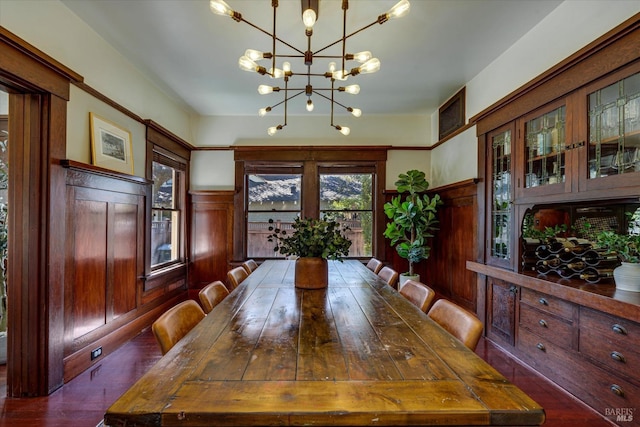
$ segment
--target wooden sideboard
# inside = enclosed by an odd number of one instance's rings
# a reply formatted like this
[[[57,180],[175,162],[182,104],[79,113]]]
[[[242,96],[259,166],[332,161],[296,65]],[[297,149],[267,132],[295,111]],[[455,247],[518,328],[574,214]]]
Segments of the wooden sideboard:
[[[613,284],[589,285],[577,280],[566,280],[515,272],[474,262],[467,262],[467,268],[478,274],[479,315],[486,320],[486,333],[488,338],[614,422],[631,421],[626,415],[631,416],[640,405],[640,377],[637,373],[640,368],[640,293],[636,293],[616,290]],[[491,288],[496,286],[506,288],[503,292]]]

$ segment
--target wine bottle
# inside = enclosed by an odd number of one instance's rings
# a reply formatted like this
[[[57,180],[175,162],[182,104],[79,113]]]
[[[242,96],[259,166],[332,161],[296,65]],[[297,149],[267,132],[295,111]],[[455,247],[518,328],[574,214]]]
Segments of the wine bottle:
[[[560,277],[567,279],[580,277],[581,272],[577,272],[566,267],[567,266],[563,266],[559,268],[556,271]]]
[[[608,279],[613,277],[613,269],[599,269],[592,267],[588,267],[580,273],[580,278],[590,283],[597,283],[603,279]]]
[[[549,267],[558,267],[563,264],[560,258],[555,257],[557,258],[550,258],[542,261],[542,264]]]
[[[588,263],[587,265],[586,262],[582,261],[578,261],[570,263],[569,264],[568,262],[567,267],[573,271],[578,271],[578,272],[588,267]]]
[[[587,251],[593,247],[590,243],[579,243],[572,247],[565,247],[564,250],[565,252],[572,253],[577,254],[575,255],[581,254]]]
[[[583,261],[590,265],[596,265],[603,261],[611,261],[618,260],[617,253],[613,252],[608,252],[601,250],[592,249],[585,252],[582,256]]]
[[[555,257],[556,253],[555,253],[551,251],[549,245],[544,244],[537,247],[535,252],[536,256],[540,259],[546,259],[551,257]]]

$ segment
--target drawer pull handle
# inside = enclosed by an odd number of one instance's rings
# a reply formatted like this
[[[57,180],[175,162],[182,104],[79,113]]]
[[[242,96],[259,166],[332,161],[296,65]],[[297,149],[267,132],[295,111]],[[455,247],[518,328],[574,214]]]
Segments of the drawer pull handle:
[[[539,301],[540,304],[543,305],[547,306],[549,305],[546,299],[544,298],[540,298]]]
[[[615,384],[614,384],[610,386],[610,390],[616,395],[622,397],[626,396],[625,395],[624,390],[619,386]]]
[[[626,359],[625,359],[624,355],[616,351],[613,351],[610,355],[611,358],[619,362],[626,363]]]
[[[538,343],[536,346],[539,350],[544,351],[546,351],[546,348],[544,344],[542,343]]]
[[[616,333],[623,335],[627,335],[627,329],[622,326],[618,324],[614,324],[612,327],[612,330]]]
[[[540,326],[547,328],[548,326],[547,322],[543,319],[540,319],[538,323],[539,323]]]

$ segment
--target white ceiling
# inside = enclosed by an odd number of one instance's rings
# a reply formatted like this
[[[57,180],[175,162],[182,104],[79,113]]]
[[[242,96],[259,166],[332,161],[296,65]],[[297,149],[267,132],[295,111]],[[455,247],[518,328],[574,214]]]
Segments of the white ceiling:
[[[337,100],[345,105],[362,108],[364,114],[419,114],[433,111],[560,4],[563,0],[411,0],[411,10],[407,16],[372,27],[348,39],[347,52],[370,50],[382,63],[380,71],[374,74],[351,77],[345,84],[359,83],[362,92],[356,96],[341,94]],[[171,97],[179,100],[200,115],[256,115],[258,109],[279,102],[283,94],[259,95],[256,90],[259,84],[284,86],[283,82],[240,70],[236,63],[247,47],[271,52],[271,38],[246,24],[210,12],[208,0],[62,0],[64,4],[134,64]],[[341,0],[320,0],[319,15],[314,31],[311,50],[316,50],[342,37]],[[300,0],[279,0],[277,33],[279,37],[302,51],[306,50]],[[347,34],[371,23],[395,4],[397,0],[350,0],[347,16]],[[273,15],[270,0],[227,0],[228,4],[247,20],[271,32]],[[289,102],[289,114],[303,114],[306,98],[302,95]],[[330,103],[314,96],[315,114],[326,114]],[[326,72],[328,60],[315,59],[312,73]],[[305,72],[302,59],[290,59],[293,72]],[[328,79],[318,78],[311,81],[314,88],[329,87]],[[306,79],[300,77],[290,82],[291,86],[304,87]],[[323,53],[330,55],[340,54],[342,48],[339,44]],[[291,50],[279,44],[276,49],[278,54],[290,54]],[[281,67],[283,59],[278,59],[277,67]]]

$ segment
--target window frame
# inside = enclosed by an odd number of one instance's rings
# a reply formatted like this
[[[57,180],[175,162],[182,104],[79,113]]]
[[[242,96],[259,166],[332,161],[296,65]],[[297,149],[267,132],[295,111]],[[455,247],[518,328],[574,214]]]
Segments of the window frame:
[[[384,192],[387,152],[390,147],[384,146],[342,146],[338,148],[325,147],[244,147],[234,150],[236,193],[234,197],[234,233],[233,260],[240,261],[247,258],[247,201],[246,176],[261,168],[292,166],[302,166],[302,202],[301,216],[306,217],[318,218],[320,214],[320,196],[319,187],[320,169],[325,174],[330,171],[335,174],[366,170],[374,175],[372,201],[373,215],[372,256],[381,256],[384,252],[384,240],[382,236],[384,229]]]
[[[147,135],[145,172],[146,178],[150,181],[146,216],[148,223],[145,228],[145,283],[144,290],[147,291],[171,284],[174,280],[183,280],[187,273],[189,235],[187,230],[188,212],[188,197],[190,162],[191,149],[189,145],[150,120],[145,122],[147,126]],[[175,207],[180,213],[178,246],[178,260],[152,267],[151,240],[151,235],[153,204],[151,188],[153,181],[153,165],[154,161],[173,167],[179,173],[177,194]]]

